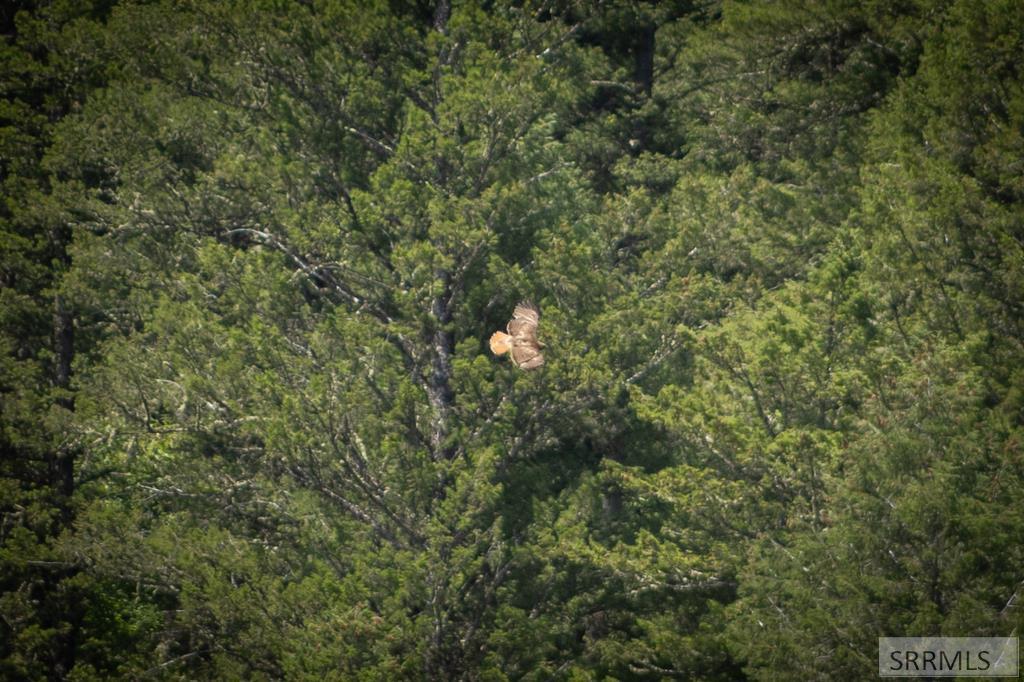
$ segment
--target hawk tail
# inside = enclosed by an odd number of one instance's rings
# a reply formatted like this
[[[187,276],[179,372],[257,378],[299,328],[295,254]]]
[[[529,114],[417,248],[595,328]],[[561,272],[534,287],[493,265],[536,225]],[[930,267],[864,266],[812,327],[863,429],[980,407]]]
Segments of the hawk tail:
[[[503,354],[509,351],[511,347],[511,341],[512,337],[505,333],[497,330],[490,338],[489,344],[492,352],[497,355]]]

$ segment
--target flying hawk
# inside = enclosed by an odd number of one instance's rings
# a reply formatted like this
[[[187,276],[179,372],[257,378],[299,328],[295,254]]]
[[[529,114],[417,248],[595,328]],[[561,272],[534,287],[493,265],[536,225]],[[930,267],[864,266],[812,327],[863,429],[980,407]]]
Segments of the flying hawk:
[[[490,347],[493,353],[499,355],[509,352],[513,363],[518,367],[525,370],[535,369],[544,364],[544,357],[541,350],[545,346],[537,340],[536,333],[539,321],[540,311],[536,306],[528,302],[522,302],[515,307],[512,318],[507,325],[507,334],[497,330],[490,338]]]

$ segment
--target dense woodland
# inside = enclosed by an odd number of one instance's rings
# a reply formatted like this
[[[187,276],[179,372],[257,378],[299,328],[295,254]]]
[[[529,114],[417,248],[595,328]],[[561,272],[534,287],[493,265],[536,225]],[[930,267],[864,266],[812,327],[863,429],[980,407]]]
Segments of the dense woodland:
[[[0,120],[0,393],[0,676],[9,679],[561,680],[866,678],[876,675],[878,636],[1023,634],[1024,563],[1024,4],[1017,0],[919,0],[392,2],[248,0],[22,0],[4,4]],[[539,304],[546,365],[522,372],[486,348],[520,299]]]

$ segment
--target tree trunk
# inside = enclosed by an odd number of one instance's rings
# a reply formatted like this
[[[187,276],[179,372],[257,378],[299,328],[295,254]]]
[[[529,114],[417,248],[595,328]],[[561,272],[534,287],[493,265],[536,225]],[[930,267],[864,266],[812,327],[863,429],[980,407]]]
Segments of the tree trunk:
[[[431,312],[435,326],[430,339],[432,353],[426,388],[429,402],[433,411],[433,421],[430,434],[431,455],[436,460],[450,460],[456,450],[445,443],[450,431],[450,415],[454,400],[454,394],[451,387],[452,359],[454,348],[453,334],[447,327],[453,321],[449,305],[450,291],[450,274],[443,270],[436,275],[442,284],[442,292],[433,300]]]
[[[72,567],[44,576],[47,591],[61,601],[62,609],[61,621],[69,629],[55,640],[57,644],[53,671],[59,679],[65,677],[73,668],[77,659],[77,647],[80,637],[82,617],[81,603],[78,591],[62,583],[76,574],[79,569]],[[60,408],[70,411],[74,409],[74,397],[70,394],[75,335],[74,330],[74,317],[61,294],[56,294],[54,302],[53,325],[53,349],[55,358],[53,370],[52,383],[59,393],[55,401]],[[64,529],[70,528],[74,519],[72,497],[75,490],[75,467],[77,452],[73,447],[62,445],[50,453],[49,484],[55,495],[55,503],[60,515],[60,527]]]
[[[447,29],[447,25],[450,15],[451,8],[450,5],[450,0],[440,0],[437,4],[435,8],[433,23],[435,30],[441,33],[446,33]]]
[[[653,23],[644,23],[637,28],[634,37],[634,71],[633,78],[640,92],[649,98],[653,90],[655,39],[656,28]],[[635,114],[631,133],[632,137],[631,145],[633,153],[638,154],[650,147],[650,132],[643,117]]]
[[[641,90],[648,96],[652,94],[653,81],[656,26],[652,23],[643,23],[637,30],[636,37],[636,47],[634,55],[634,81],[639,85]]]
[[[58,396],[56,400],[57,405],[66,410],[70,411],[74,409],[74,398],[69,394],[74,350],[74,320],[72,312],[67,308],[62,296],[58,294],[54,300],[53,334],[55,361],[53,377],[53,386],[64,394]],[[66,521],[70,523],[70,499],[74,491],[74,471],[75,455],[73,450],[67,448],[54,453],[53,464],[52,483],[62,499],[61,512]]]

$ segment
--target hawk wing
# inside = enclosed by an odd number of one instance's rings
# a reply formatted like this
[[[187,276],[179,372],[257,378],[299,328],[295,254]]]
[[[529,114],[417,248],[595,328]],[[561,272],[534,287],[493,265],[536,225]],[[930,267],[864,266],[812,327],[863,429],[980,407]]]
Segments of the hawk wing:
[[[511,352],[512,361],[518,367],[522,369],[527,370],[538,368],[544,364],[544,356],[537,345],[519,345],[512,347]]]
[[[540,313],[538,308],[531,303],[526,302],[522,302],[515,307],[512,318],[507,325],[507,330],[510,335],[514,337],[527,337],[536,339],[536,331],[538,326]]]
[[[507,325],[508,334],[510,338],[509,349],[513,363],[519,368],[528,370],[537,368],[544,364],[544,358],[541,350],[543,346],[538,340],[536,334],[540,316],[539,308],[528,302],[522,302],[515,307],[512,318]]]

